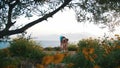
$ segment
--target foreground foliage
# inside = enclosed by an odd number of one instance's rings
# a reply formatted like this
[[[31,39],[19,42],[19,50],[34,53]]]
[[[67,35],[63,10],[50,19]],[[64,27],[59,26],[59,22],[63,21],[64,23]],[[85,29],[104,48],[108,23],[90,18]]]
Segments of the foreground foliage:
[[[1,49],[0,52],[0,68],[16,68],[20,67],[20,65],[24,63],[28,66],[32,65],[36,68],[120,68],[120,36],[116,34],[115,37],[116,38],[111,38],[107,37],[94,39],[94,38],[83,39],[78,42],[77,46],[77,50],[73,51],[76,53],[72,53],[69,51],[70,52],[65,52],[55,51],[55,53],[45,53],[42,48],[34,43],[33,41],[25,39],[26,38],[22,38],[14,39],[11,43],[9,48]],[[74,48],[72,43],[70,46],[73,48]],[[22,67],[25,68],[27,67]]]
[[[35,64],[36,63],[40,63],[40,61],[41,61],[43,56],[45,55],[42,51],[42,47],[41,47],[34,42],[34,41],[26,39],[27,38],[17,38],[13,39],[14,40],[10,43],[10,47],[3,49],[0,50],[0,68],[5,68],[3,67],[8,68],[5,66],[15,66],[11,68],[13,68],[18,66],[22,64],[23,63],[30,63]]]
[[[106,37],[104,39],[100,39],[99,37],[99,39],[95,39],[91,38],[81,40],[78,42],[79,50],[75,55],[70,56],[67,58],[64,59],[69,60],[68,62],[74,63],[74,64],[73,68],[119,68],[120,66],[120,58],[119,60],[120,54],[120,45],[119,43],[120,39],[119,35],[116,36],[115,34],[116,38],[112,39],[114,38],[110,38]]]
[[[120,47],[119,43],[120,39],[119,35],[115,35],[115,38],[111,38],[107,37],[95,39],[93,38],[83,39],[78,42],[78,47],[76,53],[71,55],[69,52],[65,53],[60,53],[62,56],[63,57],[59,56],[57,57],[62,58],[61,61],[61,62],[56,63],[58,64],[54,63],[53,57],[55,55],[49,56],[45,56],[42,61],[43,62],[45,63],[46,61],[46,64],[40,64],[36,65],[39,66],[36,68],[59,68],[61,67],[64,68],[120,68],[120,58],[119,60],[120,54]],[[60,54],[58,53],[54,55]],[[60,67],[59,67],[59,63],[60,65]],[[60,59],[55,59],[58,60]],[[40,67],[41,66],[43,67]]]

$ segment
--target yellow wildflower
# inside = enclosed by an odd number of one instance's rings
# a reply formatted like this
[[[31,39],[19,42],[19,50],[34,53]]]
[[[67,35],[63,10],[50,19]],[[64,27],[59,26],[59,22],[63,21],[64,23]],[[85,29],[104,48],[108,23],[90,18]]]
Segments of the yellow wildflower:
[[[102,68],[98,65],[96,65],[92,68]]]
[[[89,55],[85,55],[85,57],[88,61],[89,59]]]
[[[120,45],[118,45],[117,44],[116,49],[120,49]]]
[[[53,56],[45,56],[44,58],[43,56],[42,64],[46,65],[50,64],[53,60]]]
[[[89,55],[89,59],[91,62],[95,62],[94,59],[90,56]]]
[[[37,63],[36,68],[45,68],[44,65],[40,64],[38,64]]]
[[[89,53],[88,54],[88,49],[87,48],[83,48],[82,52],[84,55],[88,55]]]
[[[94,54],[92,57],[95,59],[96,57],[97,59],[97,54]]]
[[[54,59],[53,63],[58,64],[58,63],[62,62],[63,58],[64,58],[64,54],[59,54],[61,53],[54,55]]]
[[[94,52],[94,48],[83,48],[82,53],[83,51],[84,56],[85,55],[93,54]]]
[[[68,65],[67,63],[67,68],[71,68],[74,64],[73,63],[69,63]]]
[[[94,48],[89,48],[89,54],[93,54],[94,52]]]
[[[115,67],[118,68],[120,68],[120,66]]]
[[[5,67],[3,68],[18,68],[14,65],[9,65]]]

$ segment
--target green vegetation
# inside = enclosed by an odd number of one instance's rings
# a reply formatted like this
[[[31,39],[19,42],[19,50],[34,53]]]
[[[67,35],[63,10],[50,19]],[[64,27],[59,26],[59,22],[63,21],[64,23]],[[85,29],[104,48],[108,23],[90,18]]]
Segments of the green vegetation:
[[[46,51],[60,51],[61,50],[60,47],[47,47],[43,49]]]
[[[68,47],[68,51],[77,51],[77,47],[78,49],[77,44],[73,43],[69,43]]]
[[[120,68],[120,58],[119,60],[120,54],[120,44],[119,46],[120,37],[119,35],[115,35],[115,38],[111,38],[107,37],[101,39],[101,38],[96,39],[94,38],[83,39],[81,40],[76,44],[73,43],[69,44],[68,49],[70,51],[66,52],[60,52],[59,50],[59,46],[58,48],[56,47],[52,48],[44,49],[35,43],[34,41],[26,39],[27,38],[20,38],[12,39],[14,40],[10,43],[10,47],[2,49],[0,49],[0,68],[17,68],[21,66],[21,67],[26,66],[25,68],[31,65],[37,68],[58,68],[62,66],[66,68],[109,68]],[[50,53],[50,52],[55,51],[53,52],[55,53]],[[76,53],[71,53],[74,51]],[[43,51],[48,50],[45,52]],[[45,53],[48,52],[49,52],[49,53]]]
[[[38,59],[43,56],[42,53],[43,55],[42,50],[43,48],[36,44],[34,41],[25,39],[26,38],[20,38],[16,39],[12,39],[14,40],[10,43],[10,45],[9,49],[12,54],[12,56],[16,56],[17,58],[17,56],[29,59]]]
[[[31,63],[35,64],[36,63],[42,63],[40,62],[45,55],[46,54],[42,52],[43,48],[36,44],[34,41],[26,39],[27,38],[16,38],[14,39],[13,40],[10,44],[10,47],[3,49],[0,50],[0,65],[1,67],[0,68],[2,67],[3,68],[7,66],[17,66],[21,64],[23,63],[21,62]]]
[[[117,34],[115,39],[111,38],[109,38],[105,37],[105,38],[101,40],[99,39],[87,38],[89,39],[83,39],[78,42],[79,49],[76,54],[72,55],[73,56],[69,56],[66,58],[64,59],[67,60],[67,63],[74,63],[74,64],[73,68],[80,68],[78,67],[83,68],[109,68],[107,67],[112,68],[118,68],[120,67],[119,64],[120,66],[120,61],[118,57],[120,57],[120,45],[118,43],[120,40],[119,34],[118,36]]]
[[[50,0],[0,0],[0,39],[5,38],[7,36],[8,36],[25,32],[27,29],[43,21],[49,19],[47,18],[51,17],[59,11],[65,8],[66,7],[75,11],[76,15],[77,21],[81,22],[85,21],[93,21],[95,23],[103,24],[110,28],[111,31],[114,31],[113,27],[114,29],[114,27],[119,25],[120,11],[120,0],[56,0],[58,1]],[[19,25],[15,25],[13,24],[18,24],[17,20],[21,17],[21,16],[26,18],[27,16],[30,20],[30,17],[38,16],[39,18],[34,19],[33,21],[27,22],[22,21]],[[11,29],[12,26],[17,27]],[[112,28],[113,30],[111,30]],[[39,8],[40,7],[42,8]],[[113,22],[115,23],[112,23]],[[21,25],[23,26],[20,26]]]

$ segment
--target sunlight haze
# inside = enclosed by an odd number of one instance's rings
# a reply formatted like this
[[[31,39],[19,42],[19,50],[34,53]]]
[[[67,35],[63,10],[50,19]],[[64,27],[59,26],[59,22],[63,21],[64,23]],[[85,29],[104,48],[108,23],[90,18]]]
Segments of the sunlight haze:
[[[69,10],[67,9],[62,12],[60,11],[57,13],[52,17],[48,18],[48,20],[46,21],[41,22],[36,25],[32,27],[27,30],[28,34],[30,34],[33,36],[31,37],[40,38],[40,40],[50,40],[50,39],[48,36],[53,35],[58,35],[56,36],[64,35],[69,37],[71,37],[66,34],[70,34],[75,34],[73,35],[78,34],[80,35],[81,33],[83,37],[84,35],[93,36],[102,36],[106,33],[108,33],[108,29],[104,28],[106,29],[100,29],[99,26],[88,22],[84,23],[83,21],[82,23],[78,22],[77,21],[75,17],[75,12],[73,10]],[[17,21],[19,22],[23,22],[24,19],[24,22],[29,22],[33,20],[37,19],[37,17],[35,17],[28,19],[27,18],[23,19],[22,17]],[[53,38],[54,40],[59,39],[54,37],[55,38]],[[52,40],[52,37],[51,39]]]

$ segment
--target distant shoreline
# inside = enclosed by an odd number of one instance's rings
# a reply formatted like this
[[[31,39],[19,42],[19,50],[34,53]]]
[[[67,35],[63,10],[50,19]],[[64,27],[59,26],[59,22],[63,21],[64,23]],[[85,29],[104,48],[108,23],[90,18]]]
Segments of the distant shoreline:
[[[47,47],[59,47],[60,46],[60,42],[58,41],[46,40],[35,40],[35,42],[39,45],[44,48]],[[4,48],[9,47],[9,42],[0,42],[0,49]],[[75,43],[77,42],[72,42]],[[71,41],[70,43],[72,43]]]
[[[60,43],[59,41],[49,41],[45,40],[47,41],[35,41],[37,44],[44,48],[47,47],[58,47]],[[8,47],[9,47],[9,42],[0,42],[0,49],[2,49]]]

